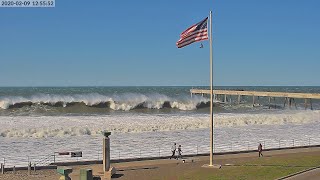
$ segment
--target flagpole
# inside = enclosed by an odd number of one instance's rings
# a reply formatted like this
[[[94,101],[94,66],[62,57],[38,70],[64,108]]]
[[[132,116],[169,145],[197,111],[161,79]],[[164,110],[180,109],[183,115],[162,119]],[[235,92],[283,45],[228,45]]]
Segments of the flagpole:
[[[209,15],[210,23],[210,35],[209,39],[210,47],[210,162],[209,166],[213,166],[213,156],[214,134],[214,127],[213,110],[213,59],[212,42],[212,11],[210,11],[210,17]]]

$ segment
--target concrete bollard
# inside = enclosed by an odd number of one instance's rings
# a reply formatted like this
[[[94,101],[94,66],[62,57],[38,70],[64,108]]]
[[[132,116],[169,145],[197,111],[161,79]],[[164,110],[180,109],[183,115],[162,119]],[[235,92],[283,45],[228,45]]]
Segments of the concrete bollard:
[[[109,132],[104,132],[103,145],[103,170],[104,172],[109,171],[110,167],[110,138],[108,136],[112,134]]]
[[[28,175],[31,175],[31,162],[29,162],[28,166],[27,170],[28,168]]]
[[[72,173],[72,168],[64,167],[58,167],[57,170],[57,172],[62,176],[58,179],[61,180],[71,180],[71,178],[69,176],[70,173]]]
[[[80,180],[93,180],[92,169],[80,169]]]
[[[108,170],[110,171],[104,172],[104,180],[111,180],[112,179],[112,175],[116,174],[116,169],[113,167],[112,167]]]
[[[4,174],[4,165],[5,164],[1,163],[1,174]]]

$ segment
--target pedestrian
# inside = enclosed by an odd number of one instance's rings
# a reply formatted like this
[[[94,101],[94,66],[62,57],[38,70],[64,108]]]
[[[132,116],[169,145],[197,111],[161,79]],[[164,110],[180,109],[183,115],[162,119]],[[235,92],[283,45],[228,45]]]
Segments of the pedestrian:
[[[258,146],[259,157],[262,156],[263,158],[262,149],[262,144],[260,142]]]
[[[171,147],[172,155],[170,158],[170,159],[173,158],[175,159],[176,145],[176,143],[173,143],[175,144]]]
[[[180,157],[182,160],[182,154],[181,145],[179,145],[178,150],[178,152],[177,161]]]

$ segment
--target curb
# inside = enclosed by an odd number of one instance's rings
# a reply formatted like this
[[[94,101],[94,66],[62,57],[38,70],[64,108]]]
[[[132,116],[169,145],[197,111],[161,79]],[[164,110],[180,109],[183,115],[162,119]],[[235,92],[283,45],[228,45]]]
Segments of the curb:
[[[318,167],[314,167],[300,171],[292,174],[286,175],[288,176],[281,177],[275,180],[283,180],[288,178],[291,177],[301,174],[302,174],[309,171],[320,168],[320,166],[316,166]]]

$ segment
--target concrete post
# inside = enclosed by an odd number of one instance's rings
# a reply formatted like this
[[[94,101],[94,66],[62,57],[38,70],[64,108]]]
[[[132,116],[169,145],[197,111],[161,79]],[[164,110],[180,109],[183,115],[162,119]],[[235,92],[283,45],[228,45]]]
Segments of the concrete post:
[[[5,164],[1,163],[1,174],[4,174],[4,165]]]
[[[62,176],[58,179],[61,180],[71,180],[71,178],[69,176],[70,172],[71,174],[73,170],[71,169],[73,168],[63,167],[57,167],[57,173],[58,173]]]
[[[271,107],[270,108],[271,105],[271,97],[268,98],[268,102],[269,110]]]
[[[31,175],[31,162],[29,162],[28,165],[28,175]]]
[[[306,111],[307,107],[307,99],[305,99],[305,104],[304,102],[305,109]]]
[[[92,169],[80,169],[80,180],[93,180]]]
[[[105,136],[103,139],[103,170],[104,172],[109,171],[110,167],[110,138],[108,136],[112,133],[108,132],[110,133],[105,132],[104,134]]]

